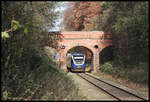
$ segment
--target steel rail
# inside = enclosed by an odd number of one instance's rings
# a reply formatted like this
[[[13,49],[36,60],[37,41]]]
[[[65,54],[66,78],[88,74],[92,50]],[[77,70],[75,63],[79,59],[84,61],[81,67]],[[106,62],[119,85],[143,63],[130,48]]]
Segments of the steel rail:
[[[82,76],[78,74],[77,75],[90,83],[99,89],[104,91],[105,92],[115,98],[119,101],[122,101],[120,99],[112,94],[109,94],[111,93],[107,91],[93,83]]]
[[[141,97],[130,92],[116,86],[106,82],[95,77],[88,74],[84,73],[86,75],[100,81],[111,86],[116,88],[127,93],[132,95],[145,101],[149,101]]]
[[[116,88],[126,93],[128,93],[128,94],[140,99],[144,101],[149,101],[145,99],[130,92],[120,88],[116,86],[106,82],[97,78],[92,76],[85,73],[83,74],[86,75],[97,80],[98,81],[102,82],[106,84]],[[116,96],[112,94],[108,91],[95,84],[82,76],[83,75],[77,74],[78,76],[87,81],[91,84],[98,88],[98,89],[102,90],[116,99],[120,101],[122,100]]]

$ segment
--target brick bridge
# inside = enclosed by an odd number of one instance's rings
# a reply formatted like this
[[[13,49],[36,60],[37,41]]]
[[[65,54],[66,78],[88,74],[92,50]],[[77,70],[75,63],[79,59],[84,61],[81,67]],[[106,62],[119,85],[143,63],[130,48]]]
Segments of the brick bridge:
[[[93,54],[93,60],[92,60],[94,72],[96,72],[96,69],[99,65],[99,53],[105,48],[112,45],[111,36],[111,34],[102,32],[103,31],[86,31],[88,32],[82,31],[69,31],[67,32],[60,32],[60,33],[62,36],[62,40],[58,40],[58,44],[61,49],[59,51],[60,56],[60,60],[63,65],[65,65],[66,61],[66,58],[65,57],[68,51],[73,48],[78,46],[82,46],[87,48],[90,49]],[[64,70],[66,70],[65,68],[67,67],[63,66]]]

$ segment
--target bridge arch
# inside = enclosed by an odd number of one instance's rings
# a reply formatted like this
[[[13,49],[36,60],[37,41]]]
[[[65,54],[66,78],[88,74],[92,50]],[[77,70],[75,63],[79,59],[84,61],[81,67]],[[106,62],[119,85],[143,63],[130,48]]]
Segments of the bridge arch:
[[[67,48],[66,49],[65,53],[66,53],[70,50],[76,47],[82,47],[86,48],[92,52],[93,53],[94,52],[92,48],[85,44],[80,45],[70,46]]]
[[[84,46],[75,46],[71,48],[67,51],[66,56],[68,52],[69,53],[74,53],[72,52],[84,53],[85,55],[86,71],[92,71],[93,69],[93,53],[91,49]]]
[[[80,45],[78,46],[73,46],[68,49],[67,52],[74,48],[81,47],[83,47],[89,50],[93,53],[92,49],[86,46]]]
[[[88,49],[93,53],[94,53],[94,48],[95,47],[91,46],[85,42],[83,43],[79,42],[81,43],[77,42],[71,41],[68,43],[62,45],[65,46],[65,49],[60,50],[61,56],[62,58],[65,57],[65,56],[69,50],[75,47],[82,46]]]

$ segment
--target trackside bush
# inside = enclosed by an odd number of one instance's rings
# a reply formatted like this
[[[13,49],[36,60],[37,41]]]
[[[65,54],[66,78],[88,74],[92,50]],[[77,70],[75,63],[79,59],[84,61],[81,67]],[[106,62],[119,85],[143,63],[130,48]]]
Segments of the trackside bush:
[[[112,64],[111,64],[108,62],[107,62],[101,66],[100,67],[99,69],[103,72],[105,72],[111,74],[113,73],[113,68]]]

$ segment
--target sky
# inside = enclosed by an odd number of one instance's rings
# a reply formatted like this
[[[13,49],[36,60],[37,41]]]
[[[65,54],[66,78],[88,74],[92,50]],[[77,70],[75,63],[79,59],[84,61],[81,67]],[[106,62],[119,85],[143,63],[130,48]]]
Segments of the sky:
[[[53,28],[48,30],[51,31],[60,31],[60,27],[61,29],[60,25],[63,20],[63,16],[62,12],[66,9],[67,9],[67,3],[69,2],[62,2],[62,5],[54,10],[57,12],[58,10],[60,13],[60,15],[56,21],[56,26]]]

